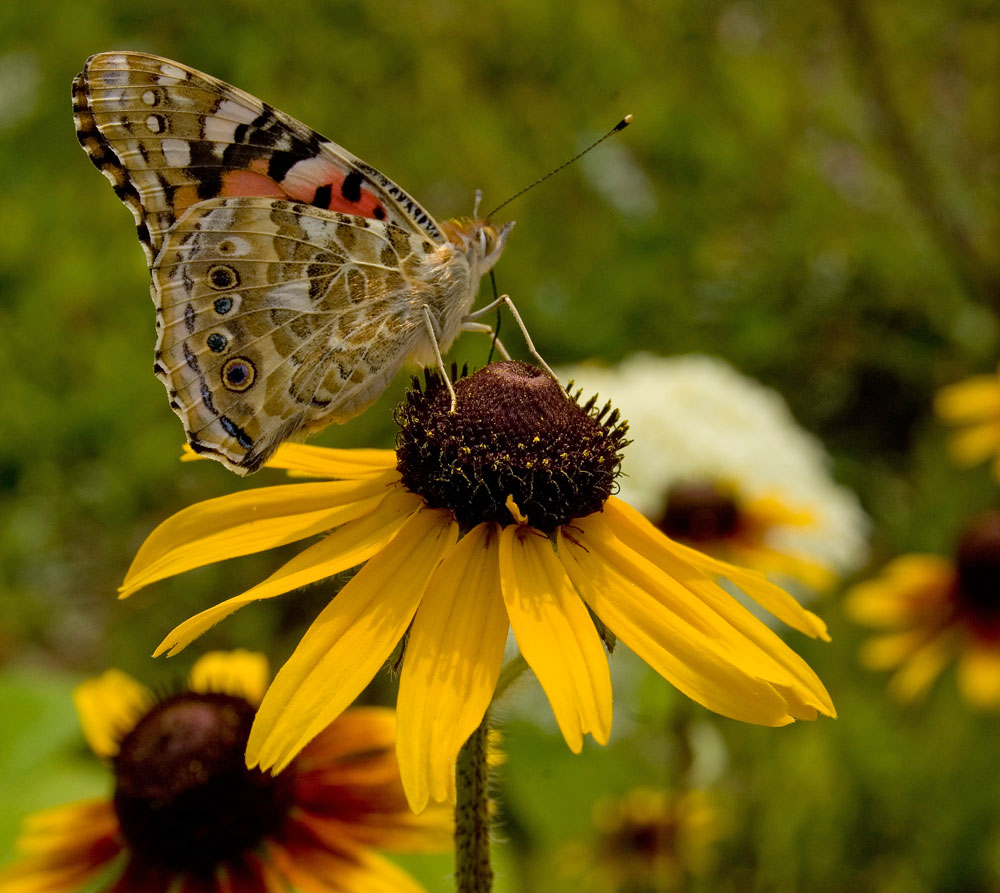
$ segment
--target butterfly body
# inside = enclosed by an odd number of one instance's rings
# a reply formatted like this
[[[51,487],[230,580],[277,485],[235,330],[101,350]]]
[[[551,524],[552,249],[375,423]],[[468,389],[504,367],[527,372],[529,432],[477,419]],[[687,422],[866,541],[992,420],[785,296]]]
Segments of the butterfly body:
[[[376,399],[406,361],[429,364],[448,348],[464,327],[482,277],[500,257],[511,225],[499,228],[480,220],[438,222],[386,176],[309,128],[232,86],[168,60],[139,53],[104,53],[90,58],[74,84],[74,110],[80,143],[134,215],[150,271],[157,329],[154,371],[167,388],[171,406],[183,421],[190,445],[243,475],[257,469],[284,439],[354,417]]]

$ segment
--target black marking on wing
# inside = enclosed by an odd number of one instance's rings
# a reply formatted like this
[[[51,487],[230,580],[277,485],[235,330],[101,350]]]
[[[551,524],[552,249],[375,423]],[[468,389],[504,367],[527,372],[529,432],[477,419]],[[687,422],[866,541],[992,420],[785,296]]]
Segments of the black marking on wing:
[[[327,183],[316,188],[312,204],[316,207],[325,209],[329,208],[332,197],[332,184]]]
[[[254,442],[244,430],[233,422],[226,415],[219,415],[219,421],[225,431],[238,442],[242,448],[249,451],[253,448]]]
[[[341,186],[341,194],[345,200],[352,202],[359,202],[362,194],[361,189],[363,178],[357,170],[350,172],[344,179]]]

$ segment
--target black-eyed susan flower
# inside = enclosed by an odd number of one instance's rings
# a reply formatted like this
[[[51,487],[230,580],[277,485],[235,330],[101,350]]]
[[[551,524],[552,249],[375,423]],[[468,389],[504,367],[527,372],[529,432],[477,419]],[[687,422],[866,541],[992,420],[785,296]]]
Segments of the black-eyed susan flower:
[[[615,412],[571,400],[554,380],[524,363],[498,363],[456,382],[456,412],[440,379],[429,373],[425,390],[414,388],[396,412],[400,430],[395,451],[343,451],[291,445],[278,451],[270,466],[338,480],[300,483],[248,491],[192,506],[164,522],[143,545],[125,579],[122,595],[185,569],[326,533],[259,585],[187,620],[168,635],[156,653],[175,653],[225,616],[256,599],[274,597],[359,564],[364,565],[319,615],[269,688],[250,736],[248,763],[279,771],[362,691],[408,631],[397,701],[397,749],[403,781],[412,808],[454,798],[454,765],[459,749],[484,716],[496,686],[508,631],[512,628],[521,654],[537,675],[569,747],[579,752],[585,733],[606,743],[611,727],[611,682],[601,633],[615,635],[687,696],[722,715],[771,727],[835,712],[827,691],[807,664],[713,581],[723,574],[776,616],[808,635],[826,637],[824,623],[758,573],[739,569],[669,540],[640,514],[612,495],[626,433]]]
[[[975,519],[962,533],[953,558],[924,554],[910,554],[892,560],[877,578],[859,584],[847,593],[845,608],[849,617],[857,623],[888,631],[867,641],[861,653],[862,662],[874,670],[897,669],[890,681],[890,690],[903,701],[922,696],[951,659],[956,659],[959,688],[966,701],[977,708],[1000,708],[1000,511],[991,511]]]
[[[718,810],[707,792],[699,790],[677,793],[658,788],[636,787],[620,797],[601,798],[593,808],[593,838],[570,845],[563,854],[566,873],[580,878],[584,889],[612,893],[665,893],[687,887],[692,878],[704,875],[711,865],[722,824]]]
[[[621,496],[670,536],[713,556],[761,571],[773,579],[804,584],[806,591],[827,589],[838,576],[853,570],[866,561],[868,521],[855,496],[831,478],[829,458],[821,444],[798,425],[779,394],[742,375],[719,358],[695,354],[672,357],[637,354],[612,367],[581,365],[561,370],[561,375],[592,392],[614,394],[616,405],[628,419],[634,445],[630,451],[628,473],[621,480]]]
[[[112,670],[79,686],[74,695],[85,737],[95,753],[112,765],[115,794],[41,812],[28,818],[20,842],[24,858],[0,874],[1,893],[68,893],[84,886],[119,893],[268,893],[293,889],[318,893],[395,893],[422,889],[411,877],[371,849],[376,846],[404,850],[447,848],[451,822],[440,809],[414,817],[405,802],[393,748],[395,727],[393,711],[381,707],[348,710],[315,737],[281,773],[273,775],[246,768],[244,753],[251,724],[269,677],[264,656],[238,651],[208,653],[194,664],[186,690],[160,698],[122,672]]]
[[[935,398],[935,411],[942,420],[960,427],[954,434],[950,443],[951,453],[956,463],[971,466],[992,458],[994,476],[1000,480],[1000,372],[993,374],[976,375],[941,389]]]

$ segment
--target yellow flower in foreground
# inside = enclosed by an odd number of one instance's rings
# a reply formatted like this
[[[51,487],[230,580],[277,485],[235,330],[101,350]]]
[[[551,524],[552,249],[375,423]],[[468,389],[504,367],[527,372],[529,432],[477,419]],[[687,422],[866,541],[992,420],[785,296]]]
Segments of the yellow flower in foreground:
[[[952,456],[959,464],[972,466],[993,457],[993,475],[1000,480],[1000,371],[998,374],[973,376],[965,380],[942,388],[935,398],[935,409],[939,417],[945,421],[963,427],[955,433],[950,444]]]
[[[954,560],[932,555],[913,554],[900,557],[888,564],[879,578],[856,585],[847,595],[845,605],[849,617],[860,624],[893,631],[867,641],[860,659],[872,669],[898,668],[889,687],[901,700],[912,700],[924,694],[953,656],[958,658],[958,681],[962,696],[975,707],[997,709],[1000,705],[1000,512],[992,511],[976,519],[961,536]]]
[[[270,893],[294,888],[315,893],[385,893],[422,890],[411,877],[370,849],[373,845],[406,850],[447,848],[450,819],[440,809],[415,818],[405,803],[393,749],[395,722],[392,710],[365,707],[346,712],[314,738],[293,763],[275,777],[245,767],[244,750],[254,713],[267,684],[267,663],[262,655],[240,651],[208,653],[193,665],[188,690],[160,699],[124,673],[113,670],[78,687],[75,698],[84,733],[95,754],[113,764],[115,795],[56,808],[30,816],[19,844],[25,857],[0,874],[1,893],[69,893],[87,884],[117,893]]]
[[[261,488],[191,506],[157,527],[138,553],[122,587],[123,596],[164,577],[218,560],[326,534],[254,588],[193,617],[171,632],[156,651],[175,653],[228,614],[257,599],[273,597],[365,563],[309,628],[265,696],[247,747],[248,764],[279,770],[360,693],[409,630],[399,687],[397,752],[404,786],[413,810],[454,797],[454,765],[460,747],[481,721],[494,693],[509,628],[543,687],[568,746],[578,752],[587,733],[603,744],[610,734],[612,697],[608,663],[594,618],[685,694],[713,711],[747,722],[776,726],[835,712],[825,688],[805,662],[711,579],[723,574],[776,616],[807,635],[827,638],[824,623],[757,572],[744,571],[671,541],[628,505],[611,496],[625,433],[616,413],[576,404],[552,379],[526,364],[500,362],[456,383],[457,411],[451,413],[449,393],[432,373],[425,392],[415,388],[396,412],[400,430],[395,451],[344,451],[292,445],[283,447],[268,465],[339,480]]]

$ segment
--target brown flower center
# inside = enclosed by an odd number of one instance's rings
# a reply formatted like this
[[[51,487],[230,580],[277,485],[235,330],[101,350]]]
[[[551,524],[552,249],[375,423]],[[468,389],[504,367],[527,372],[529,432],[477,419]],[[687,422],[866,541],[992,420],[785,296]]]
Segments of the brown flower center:
[[[964,532],[959,542],[956,558],[956,572],[954,595],[958,612],[974,629],[977,634],[985,638],[1000,639],[1000,511],[990,511],[975,519]]]
[[[210,873],[215,866],[257,845],[261,839],[278,828],[292,800],[291,772],[273,776],[245,767],[244,753],[255,710],[245,699],[224,694],[184,692],[170,697],[151,709],[123,739],[114,764],[116,783],[114,805],[125,840],[136,855],[154,865],[178,871]]]
[[[658,524],[661,530],[670,538],[702,545],[732,537],[739,531],[742,521],[738,506],[731,496],[723,492],[715,485],[707,483],[684,483],[672,485],[668,493],[666,507]]]
[[[431,507],[450,509],[465,530],[487,520],[509,525],[513,520],[507,501],[510,496],[532,526],[549,534],[558,526],[600,510],[612,492],[619,469],[627,428],[608,404],[597,411],[595,397],[582,406],[544,372],[523,362],[500,362],[456,381],[457,411],[451,412],[449,392],[438,375],[428,371],[423,391],[417,382],[396,411],[398,467],[405,487],[422,496]]]

